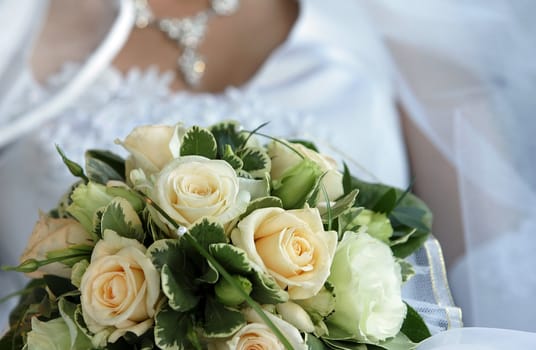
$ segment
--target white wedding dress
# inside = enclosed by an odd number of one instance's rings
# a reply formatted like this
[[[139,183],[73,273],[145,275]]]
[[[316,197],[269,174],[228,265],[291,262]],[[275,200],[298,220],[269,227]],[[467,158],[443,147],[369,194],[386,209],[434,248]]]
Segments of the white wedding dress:
[[[402,187],[407,186],[407,169],[402,137],[395,110],[393,92],[385,64],[380,64],[377,59],[383,56],[382,49],[364,17],[360,19],[356,4],[343,1],[327,2],[316,0],[301,1],[299,17],[287,39],[268,59],[252,79],[243,86],[229,88],[221,94],[195,94],[170,91],[171,72],[162,72],[155,68],[145,70],[131,69],[125,76],[111,66],[89,72],[95,77],[73,101],[69,100],[73,88],[69,86],[108,51],[110,60],[129,32],[116,28],[124,24],[129,30],[132,20],[131,3],[125,0],[107,3],[111,11],[118,11],[117,19],[101,46],[86,61],[65,64],[61,72],[49,78],[45,85],[35,84],[26,65],[18,81],[11,81],[20,92],[7,94],[0,108],[0,125],[4,122],[4,140],[24,129],[23,120],[37,117],[41,124],[4,149],[0,155],[0,235],[1,239],[0,254],[2,264],[16,264],[40,211],[52,209],[71,182],[75,180],[67,171],[55,149],[55,143],[72,159],[82,163],[84,151],[93,148],[110,149],[122,155],[122,150],[113,140],[124,138],[135,126],[145,124],[173,124],[178,123],[208,125],[226,119],[233,119],[242,123],[246,129],[252,129],[265,122],[270,122],[264,132],[283,137],[312,139],[327,152],[340,159],[349,157],[349,166],[356,170],[365,169],[361,176]],[[0,5],[0,10],[11,7],[11,17],[16,22],[17,13],[23,22],[35,8],[25,8],[24,2],[9,1]],[[1,272],[4,295],[22,286],[17,274]],[[57,115],[47,116],[47,102],[63,99],[65,107]],[[6,314],[5,303],[2,307],[3,319]],[[115,41],[115,48],[106,46]]]
[[[183,122],[187,124],[207,125],[222,119],[236,119],[249,130],[268,120],[267,132],[281,136],[312,139],[325,151],[347,160],[356,174],[368,180],[375,180],[402,187],[408,184],[407,160],[394,104],[393,66],[379,35],[414,46],[427,45],[434,52],[472,62],[453,48],[464,40],[463,30],[459,29],[449,43],[435,42],[432,30],[454,19],[464,20],[443,1],[432,0],[425,6],[412,2],[324,0],[304,0],[300,2],[300,15],[286,42],[272,54],[255,76],[245,86],[229,88],[221,95],[176,93],[169,90],[170,73],[154,69],[140,70],[134,69],[123,75],[108,64],[125,39],[132,22],[131,8],[128,0],[119,0],[109,3],[118,14],[109,34],[86,61],[65,64],[61,72],[49,78],[46,84],[39,85],[33,80],[27,64],[28,48],[36,34],[35,24],[43,17],[43,9],[29,1],[7,0],[0,4],[0,19],[13,22],[13,28],[25,28],[26,37],[0,40],[0,49],[14,53],[4,61],[0,58],[0,148],[0,217],[0,259],[2,264],[15,264],[40,210],[51,209],[72,179],[54,150],[57,143],[71,159],[83,162],[83,150],[98,147],[123,152],[113,141],[117,138],[124,138],[135,125]],[[446,273],[437,241],[431,240],[412,258],[417,267],[417,276],[406,285],[404,295],[423,315],[434,332],[461,326],[461,313],[453,304],[446,281]],[[398,81],[402,100],[417,125],[455,164],[456,148],[441,136],[442,127],[454,124],[449,117],[461,102],[451,97],[466,94],[464,102],[473,98],[465,86],[437,86],[438,90],[418,89],[403,75]],[[21,287],[23,283],[16,274],[0,272],[4,295]],[[454,293],[470,308],[476,300],[463,291],[467,284],[456,274]],[[417,77],[435,73],[433,67],[423,65]],[[462,179],[467,180],[469,160],[459,167]],[[11,304],[0,304],[0,316],[5,319]],[[492,254],[493,250],[479,254],[481,266]],[[487,296],[491,300],[504,291],[499,288]],[[485,284],[474,290],[486,293]]]

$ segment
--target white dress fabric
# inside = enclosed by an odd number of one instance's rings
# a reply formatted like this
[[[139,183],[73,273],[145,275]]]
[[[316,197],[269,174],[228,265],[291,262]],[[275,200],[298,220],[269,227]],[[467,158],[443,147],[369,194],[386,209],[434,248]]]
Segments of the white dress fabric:
[[[2,264],[16,264],[38,215],[38,210],[49,211],[74,180],[63,165],[55,150],[54,144],[59,145],[70,158],[83,163],[83,152],[90,148],[109,149],[121,154],[122,150],[113,141],[125,137],[135,126],[145,124],[171,124],[178,123],[207,125],[226,119],[239,120],[248,130],[268,121],[265,132],[283,137],[307,138],[315,141],[321,148],[340,159],[345,157],[350,165],[362,177],[402,187],[407,185],[407,163],[389,75],[382,60],[385,56],[374,33],[355,3],[342,0],[338,1],[307,0],[300,3],[299,17],[287,39],[268,59],[254,77],[243,86],[229,88],[221,94],[194,94],[183,92],[173,93],[169,88],[171,77],[169,72],[162,72],[155,68],[144,70],[133,69],[124,76],[111,66],[99,70],[105,53],[111,59],[124,40],[124,32],[113,27],[102,45],[109,45],[117,34],[115,47],[97,49],[85,62],[65,64],[61,72],[49,78],[47,84],[40,86],[27,79],[18,81],[21,92],[3,107],[0,120],[12,133],[25,133],[23,137],[3,148],[0,154],[0,239],[0,258]],[[17,274],[0,272],[4,295],[21,287],[23,282]],[[117,22],[132,20],[130,0],[110,3],[111,10],[119,9]],[[93,73],[94,79],[75,100],[74,94]],[[12,304],[0,304],[3,320]],[[30,129],[17,123],[29,119],[35,124]],[[7,4],[20,10],[22,2],[8,0]],[[56,115],[50,115],[62,102],[66,107]],[[28,96],[36,96],[28,111]],[[432,302],[427,310],[440,308]],[[27,56],[21,55],[20,59],[27,63]],[[4,132],[4,141],[12,136]],[[9,128],[18,124],[18,130]],[[27,70],[23,75],[32,77]]]
[[[536,332],[536,304],[534,300],[536,293],[536,240],[534,233],[536,226],[536,170],[535,164],[536,102],[536,26],[533,20],[536,10],[536,2],[528,0],[460,0],[400,1],[378,0],[368,2],[386,41],[393,50],[401,84],[401,101],[416,125],[453,165],[457,173],[463,218],[466,251],[449,272],[450,282],[456,302],[464,310],[464,325],[515,329]],[[508,348],[528,348],[512,345]]]

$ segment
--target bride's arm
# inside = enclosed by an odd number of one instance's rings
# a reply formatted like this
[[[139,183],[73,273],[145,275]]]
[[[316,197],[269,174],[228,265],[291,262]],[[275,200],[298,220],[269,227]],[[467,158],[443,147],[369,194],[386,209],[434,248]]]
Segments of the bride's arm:
[[[446,263],[448,267],[459,257],[464,253],[465,249],[458,182],[456,170],[453,166],[408,116],[403,106],[399,104],[399,112],[401,116],[404,135],[410,163],[411,175],[415,180],[413,191],[427,203],[434,214],[433,233],[441,243]]]

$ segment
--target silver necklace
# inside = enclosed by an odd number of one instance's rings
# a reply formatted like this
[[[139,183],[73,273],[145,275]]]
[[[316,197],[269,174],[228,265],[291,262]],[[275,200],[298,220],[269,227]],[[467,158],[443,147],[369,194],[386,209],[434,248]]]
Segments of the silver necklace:
[[[240,0],[210,0],[210,7],[191,16],[179,18],[156,18],[147,0],[134,0],[136,15],[135,25],[139,28],[155,27],[176,43],[181,48],[182,52],[177,60],[177,67],[183,77],[186,84],[192,87],[198,86],[206,70],[206,63],[204,58],[197,50],[205,35],[207,30],[207,24],[210,18],[214,16],[228,16],[234,14],[238,9],[240,4]]]

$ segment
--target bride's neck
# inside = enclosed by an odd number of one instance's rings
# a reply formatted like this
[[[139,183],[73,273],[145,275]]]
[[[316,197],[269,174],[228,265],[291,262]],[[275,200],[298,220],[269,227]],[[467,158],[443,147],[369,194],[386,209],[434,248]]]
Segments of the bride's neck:
[[[250,80],[274,50],[284,42],[293,26],[298,14],[298,5],[296,1],[282,0],[261,1],[257,0],[242,0],[237,12],[227,17],[216,16],[210,19],[207,25],[207,32],[197,51],[206,59],[206,70],[199,86],[195,89],[189,88],[178,72],[172,86],[173,90],[192,90],[202,92],[220,92],[228,86],[239,86]],[[181,51],[177,44],[169,39],[158,29],[134,29],[127,43],[114,61],[114,65],[122,71],[126,71],[134,66],[144,68],[155,64],[162,70],[176,71],[176,63]],[[158,0],[149,2],[156,17],[180,17],[189,16],[207,8],[209,4],[208,0],[195,0],[179,1]]]
[[[219,92],[231,85],[239,86],[250,80],[274,50],[284,42],[293,26],[298,14],[298,2],[293,0],[242,0],[237,12],[227,17],[214,17],[209,20],[207,33],[198,50],[206,59],[206,72],[197,91]],[[36,46],[32,60],[32,70],[39,81],[45,81],[47,77],[58,71],[66,61],[82,61],[88,57],[105,35],[105,31],[114,19],[109,0],[51,0],[50,12],[43,31]],[[127,42],[112,64],[124,73],[133,67],[144,68],[157,65],[161,71],[176,71],[176,61],[180,53],[179,47],[161,32],[153,29],[134,29]],[[149,0],[156,17],[182,17],[191,15],[209,7],[209,0]],[[177,73],[172,86],[175,91],[189,88]]]

